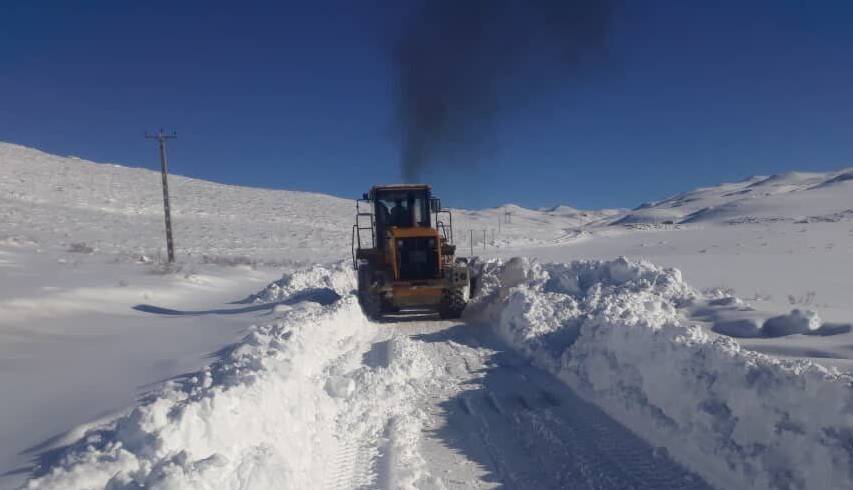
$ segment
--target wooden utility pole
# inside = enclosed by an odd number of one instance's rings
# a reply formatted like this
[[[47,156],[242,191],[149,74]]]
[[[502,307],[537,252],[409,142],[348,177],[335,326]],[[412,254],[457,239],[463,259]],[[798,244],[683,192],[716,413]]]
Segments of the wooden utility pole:
[[[473,257],[473,229],[468,231],[470,231],[470,234],[469,245],[470,247],[470,256]]]
[[[163,188],[164,206],[166,234],[166,240],[168,259],[169,264],[174,262],[174,247],[171,223],[167,175],[168,175],[168,167],[166,155],[166,139],[175,139],[177,136],[175,132],[169,135],[165,134],[162,128],[158,133],[154,134],[145,133],[146,139],[157,139],[159,146],[159,152],[161,164],[162,184]]]

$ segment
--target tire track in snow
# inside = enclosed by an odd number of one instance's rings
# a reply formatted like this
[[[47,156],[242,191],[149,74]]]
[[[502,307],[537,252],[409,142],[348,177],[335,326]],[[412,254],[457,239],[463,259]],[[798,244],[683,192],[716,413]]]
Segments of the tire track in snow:
[[[532,366],[520,356],[509,351],[481,327],[436,322],[432,325],[398,323],[391,327],[414,338],[434,365],[434,372],[444,374],[423,401],[434,417],[429,430],[424,432],[420,445],[435,488],[481,488],[672,489],[709,489],[705,483],[611,419],[601,410],[583,400],[552,376]]]
[[[325,488],[334,489],[379,488],[415,488],[423,476],[419,445],[423,415],[420,400],[431,382],[433,363],[427,362],[412,340],[389,329],[382,329],[372,343],[341,358],[338,366],[327,374],[328,391],[339,399],[335,433],[338,446],[334,464],[335,470],[327,479]]]
[[[344,490],[370,488],[376,480],[375,448],[367,444],[357,442],[344,436],[339,436],[338,441],[339,446],[333,466],[334,470],[330,475],[324,487],[329,490]]]
[[[380,342],[374,338],[372,342],[359,344],[344,353],[332,363],[323,378],[326,384],[325,389],[330,396],[339,399],[338,414],[336,418],[335,439],[336,446],[331,466],[332,470],[327,476],[322,487],[327,490],[348,490],[374,487],[377,479],[377,463],[379,450],[375,434],[376,428],[351,416],[359,410],[364,411],[363,391],[366,387],[362,385],[360,393],[355,380],[364,379],[364,371],[387,367],[389,362],[387,355],[387,342]]]

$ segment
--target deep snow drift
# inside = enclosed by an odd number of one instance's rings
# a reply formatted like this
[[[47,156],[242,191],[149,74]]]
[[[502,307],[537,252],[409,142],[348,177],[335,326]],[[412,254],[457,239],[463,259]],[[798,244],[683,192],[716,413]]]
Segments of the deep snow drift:
[[[665,447],[679,461],[721,488],[848,488],[853,480],[853,378],[809,362],[780,360],[745,350],[728,337],[710,335],[684,318],[684,311],[703,296],[683,282],[680,271],[622,259],[606,262],[575,262],[571,264],[541,264],[522,259],[481,264],[481,290],[468,316],[495,328],[508,343],[530,356],[537,365],[559,376],[563,381],[653,444]]]
[[[328,307],[311,300],[277,308],[277,321],[252,327],[244,339],[222,352],[218,361],[201,371],[169,383],[128,414],[89,432],[72,448],[48,462],[54,465],[37,470],[44,475],[29,482],[28,488],[284,488],[312,488],[337,471],[335,426],[323,401],[347,387],[325,386],[316,382],[332,357],[340,354],[340,341],[356,345],[373,334],[350,292],[351,274],[337,272],[335,280],[341,288],[325,290]],[[289,282],[300,282],[298,275]]]

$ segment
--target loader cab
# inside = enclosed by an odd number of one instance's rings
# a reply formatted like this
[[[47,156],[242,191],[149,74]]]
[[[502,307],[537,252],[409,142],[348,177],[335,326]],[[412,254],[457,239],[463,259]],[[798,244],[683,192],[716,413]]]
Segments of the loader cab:
[[[396,280],[419,280],[437,278],[440,274],[440,257],[439,252],[440,242],[437,232],[431,228],[430,197],[430,188],[424,185],[399,185],[372,188],[372,199],[376,221],[377,244],[383,251],[392,266],[393,275]]]
[[[383,248],[387,231],[393,227],[404,229],[409,228],[432,228],[431,213],[431,202],[430,187],[426,185],[389,185],[389,186],[374,186],[367,197],[374,204],[374,213],[378,248]]]
[[[359,259],[371,262],[375,268],[385,267],[390,281],[417,281],[441,278],[445,267],[456,248],[452,245],[452,224],[446,225],[438,216],[446,216],[451,221],[450,211],[441,209],[439,200],[431,196],[430,186],[421,184],[376,185],[357,202],[358,211],[353,231],[353,261],[356,266]],[[370,205],[370,212],[363,212],[358,203]],[[367,248],[362,236],[362,232],[371,239]]]

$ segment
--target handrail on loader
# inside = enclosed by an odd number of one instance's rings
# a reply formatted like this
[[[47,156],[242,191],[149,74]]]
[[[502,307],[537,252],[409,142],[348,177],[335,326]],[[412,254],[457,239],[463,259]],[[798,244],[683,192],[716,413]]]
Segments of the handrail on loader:
[[[439,222],[438,217],[442,214],[446,214],[448,217],[448,226],[450,231],[449,236],[449,243],[453,244],[453,231],[452,216],[452,212],[448,209],[441,209],[436,212],[436,219],[437,223]]]

